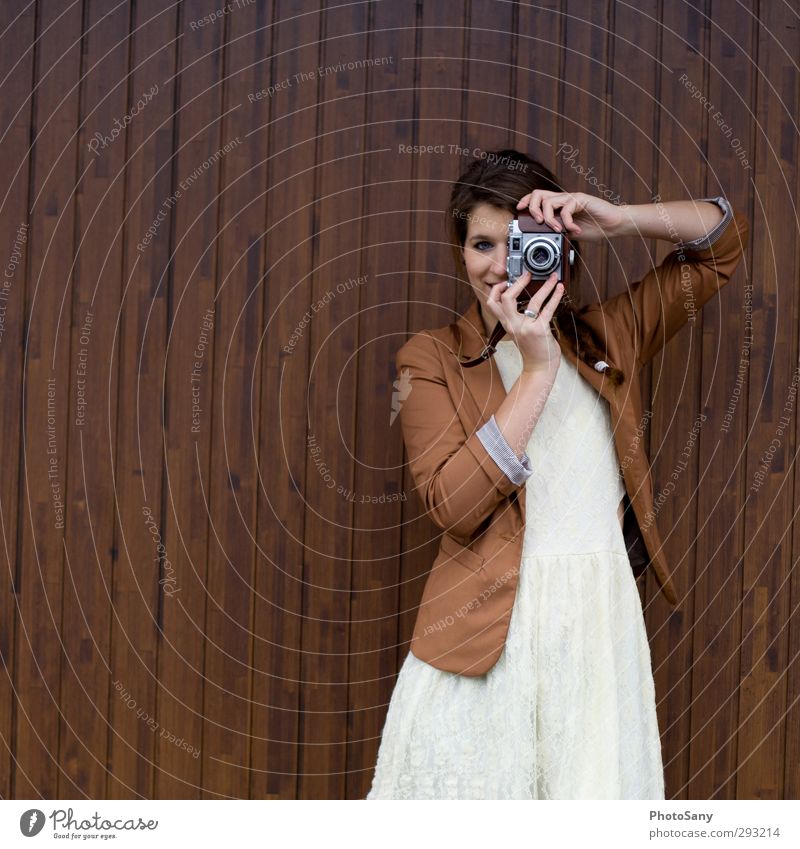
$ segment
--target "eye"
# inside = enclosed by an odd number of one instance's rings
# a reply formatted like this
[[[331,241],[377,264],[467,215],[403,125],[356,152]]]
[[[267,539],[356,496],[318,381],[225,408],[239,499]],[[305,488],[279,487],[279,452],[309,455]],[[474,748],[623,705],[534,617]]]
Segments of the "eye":
[[[483,251],[490,249],[493,246],[491,242],[485,240],[481,240],[483,241],[477,242],[474,246],[476,250]]]

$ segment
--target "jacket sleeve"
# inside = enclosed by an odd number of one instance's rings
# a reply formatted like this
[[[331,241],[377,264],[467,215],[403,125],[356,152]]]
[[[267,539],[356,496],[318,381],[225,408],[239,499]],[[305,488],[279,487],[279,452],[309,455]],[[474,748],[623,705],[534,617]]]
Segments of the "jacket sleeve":
[[[657,266],[627,290],[595,307],[608,314],[621,332],[625,332],[635,345],[636,358],[640,367],[647,363],[729,280],[741,260],[749,231],[749,222],[741,212],[733,212],[723,198],[706,199],[717,202],[725,214],[717,227],[701,239],[679,245]]]
[[[401,403],[399,415],[411,475],[426,512],[438,527],[457,536],[470,538],[501,501],[524,485],[524,480],[517,484],[505,472],[484,445],[477,431],[466,435],[444,376],[443,367],[436,349],[437,340],[423,332],[415,335],[398,352],[395,359],[397,372],[402,384],[404,376],[410,378],[410,386]]]
[[[477,432],[477,435],[488,452],[503,471],[515,484],[522,484],[534,473],[528,453],[523,453],[521,458],[516,455],[498,426],[494,414]]]

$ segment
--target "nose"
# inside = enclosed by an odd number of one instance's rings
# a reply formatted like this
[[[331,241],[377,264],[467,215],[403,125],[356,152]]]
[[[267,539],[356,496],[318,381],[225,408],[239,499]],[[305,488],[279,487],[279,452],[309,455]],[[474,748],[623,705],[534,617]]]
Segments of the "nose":
[[[492,273],[501,278],[506,273],[506,256],[507,250],[505,246],[495,253],[493,257]]]

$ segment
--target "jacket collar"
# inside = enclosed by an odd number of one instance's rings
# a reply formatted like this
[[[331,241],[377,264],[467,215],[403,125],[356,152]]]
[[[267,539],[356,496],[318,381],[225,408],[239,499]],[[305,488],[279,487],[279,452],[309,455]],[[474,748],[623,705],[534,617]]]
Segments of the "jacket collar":
[[[506,391],[493,355],[488,361],[474,367],[460,370],[465,384],[477,408],[474,412],[476,417],[476,426],[485,423],[496,411],[506,397]],[[479,311],[477,298],[473,300],[469,307],[455,322],[461,334],[460,363],[478,357],[488,342],[488,338]],[[562,354],[576,367],[579,372],[609,403],[613,415],[617,413],[617,399],[614,387],[604,375],[577,358],[571,347],[562,334],[559,343]],[[457,343],[453,350],[458,351]]]

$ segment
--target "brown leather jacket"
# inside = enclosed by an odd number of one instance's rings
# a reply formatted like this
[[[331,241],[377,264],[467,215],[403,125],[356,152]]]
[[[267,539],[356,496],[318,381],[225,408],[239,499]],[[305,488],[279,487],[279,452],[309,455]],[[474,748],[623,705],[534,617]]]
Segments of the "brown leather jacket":
[[[515,485],[486,451],[476,432],[496,411],[507,395],[494,359],[468,370],[458,364],[479,355],[488,340],[475,301],[454,325],[414,334],[396,354],[397,373],[411,376],[410,390],[399,411],[411,476],[428,515],[443,532],[439,551],[426,581],[410,649],[419,658],[440,669],[470,676],[482,675],[496,663],[504,647],[517,587],[525,520],[525,485]],[[602,374],[577,359],[562,334],[561,351],[608,403],[617,453],[626,488],[624,534],[635,575],[650,564],[666,601],[675,606],[678,600],[654,518],[650,465],[640,437],[646,423],[642,414],[640,370],[688,320],[691,309],[699,310],[730,278],[741,258],[749,229],[746,216],[734,210],[734,216],[709,248],[684,251],[684,260],[677,249],[622,294],[584,308],[582,315],[605,344],[607,363],[623,370],[627,379],[616,389]],[[461,350],[454,329],[460,330]]]

